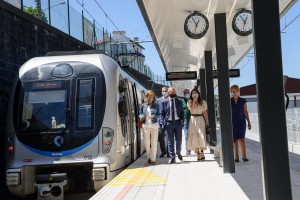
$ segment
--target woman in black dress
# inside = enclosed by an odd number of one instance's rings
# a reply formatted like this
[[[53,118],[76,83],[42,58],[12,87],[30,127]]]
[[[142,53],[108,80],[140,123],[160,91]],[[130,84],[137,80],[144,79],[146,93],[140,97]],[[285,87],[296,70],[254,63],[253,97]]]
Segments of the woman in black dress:
[[[230,90],[231,94],[231,98],[232,118],[233,136],[234,142],[235,162],[239,162],[239,154],[238,147],[240,143],[242,154],[242,159],[244,162],[248,162],[249,160],[246,155],[245,135],[246,129],[246,119],[248,123],[248,127],[249,131],[251,128],[251,124],[249,118],[246,101],[244,98],[239,97],[239,88],[237,85],[233,85]]]

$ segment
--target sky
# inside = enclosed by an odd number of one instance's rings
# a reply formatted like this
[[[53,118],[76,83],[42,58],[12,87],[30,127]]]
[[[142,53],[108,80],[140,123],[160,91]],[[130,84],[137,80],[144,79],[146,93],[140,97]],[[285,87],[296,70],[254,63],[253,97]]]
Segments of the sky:
[[[137,4],[136,0],[70,0],[71,6],[81,12],[83,5],[99,24],[110,33],[116,30],[125,31],[127,36],[131,38],[138,37],[140,41],[152,41],[149,31],[145,23],[142,15]],[[289,26],[285,28],[284,33],[281,34],[283,68],[284,75],[295,78],[300,78],[300,63],[298,58],[300,57],[300,41],[299,37],[300,33],[300,18],[294,18],[300,15],[300,2],[298,1],[281,19],[281,29],[284,29],[285,26],[295,19]],[[230,85],[236,84],[241,87],[255,83],[255,72],[254,55],[252,50],[237,66],[240,70],[241,76],[238,78],[230,78]],[[165,73],[162,63],[153,42],[141,43],[141,44],[145,49],[143,53],[146,57],[145,64],[149,65],[154,73],[160,75],[164,75]],[[61,0],[51,0],[60,2]],[[109,17],[113,22],[113,23],[108,19]],[[84,14],[86,17],[87,13]]]
[[[137,4],[136,0],[97,0],[98,3],[106,13],[120,31],[125,31],[127,36],[131,38],[138,37],[140,41],[152,41],[150,34],[143,17]],[[85,8],[90,11],[90,14],[94,17],[97,22],[104,27],[104,29],[111,33],[116,30],[115,26],[108,20],[103,12],[95,2],[95,0],[69,0],[73,3],[70,5],[76,9],[82,9],[78,3],[78,2],[83,3]],[[160,75],[165,75],[165,71],[162,63],[153,42],[146,42],[141,44],[145,49],[143,53],[145,56],[145,64],[151,67],[154,73]]]

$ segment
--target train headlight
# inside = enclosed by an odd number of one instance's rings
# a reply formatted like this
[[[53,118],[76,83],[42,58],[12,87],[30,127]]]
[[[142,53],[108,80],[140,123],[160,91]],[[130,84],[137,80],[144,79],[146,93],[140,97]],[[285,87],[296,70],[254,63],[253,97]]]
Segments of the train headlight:
[[[113,129],[105,127],[102,128],[103,134],[103,153],[109,153],[113,141],[114,133]]]
[[[61,64],[60,64],[54,67],[54,68],[51,75],[54,77],[67,77],[72,75],[73,74],[73,70],[72,66],[68,64],[63,63]]]
[[[7,174],[6,175],[6,182],[7,186],[18,185],[20,184],[20,173],[9,173]]]
[[[96,168],[94,169],[93,170],[93,180],[98,181],[106,180],[106,173],[105,168]]]

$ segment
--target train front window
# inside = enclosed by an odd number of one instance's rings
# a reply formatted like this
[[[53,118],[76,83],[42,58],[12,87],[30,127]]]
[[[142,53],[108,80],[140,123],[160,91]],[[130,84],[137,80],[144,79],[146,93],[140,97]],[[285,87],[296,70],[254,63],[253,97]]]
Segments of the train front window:
[[[30,87],[24,87],[30,91],[24,91],[24,98],[22,112],[22,121],[21,130],[24,132],[52,132],[61,131],[66,129],[66,112],[68,104],[67,103],[67,98],[68,90],[64,90],[61,86],[58,88],[43,88],[43,91],[40,91],[42,88],[35,89],[34,84]]]
[[[94,128],[94,100],[95,84],[95,80],[96,79],[93,78],[89,79],[79,79],[77,83],[77,88],[78,88],[76,101],[77,109],[77,118],[76,129],[79,130],[93,130]]]

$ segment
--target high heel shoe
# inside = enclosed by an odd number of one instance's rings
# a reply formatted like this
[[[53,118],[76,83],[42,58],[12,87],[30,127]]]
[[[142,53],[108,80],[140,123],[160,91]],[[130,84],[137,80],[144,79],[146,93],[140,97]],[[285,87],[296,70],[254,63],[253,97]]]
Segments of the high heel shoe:
[[[201,161],[201,155],[199,151],[197,151],[197,161]],[[200,156],[200,157],[199,158],[199,156]]]
[[[201,160],[205,160],[205,156],[204,155],[203,150],[201,150],[201,154],[200,158]]]
[[[249,159],[247,158],[242,158],[242,159],[244,163],[249,161]]]
[[[237,163],[239,162],[239,159],[237,159],[233,160]]]

